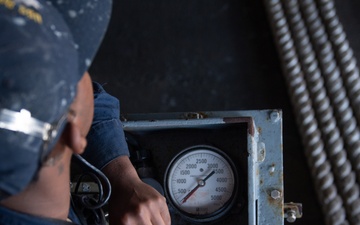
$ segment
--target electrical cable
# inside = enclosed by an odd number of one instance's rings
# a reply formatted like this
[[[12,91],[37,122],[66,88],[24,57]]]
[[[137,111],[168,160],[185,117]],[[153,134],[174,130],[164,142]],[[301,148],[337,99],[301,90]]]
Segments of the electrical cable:
[[[341,76],[341,72],[337,64],[331,43],[325,29],[315,3],[313,0],[305,0],[299,2],[304,12],[304,17],[308,26],[310,35],[314,46],[322,73],[329,98],[333,107],[336,120],[340,131],[343,138],[347,153],[349,154],[353,167],[356,171],[356,175],[359,181],[360,179],[360,169],[357,162],[360,160],[360,131],[359,129],[351,107],[350,106],[350,102],[346,94],[346,90]]]
[[[346,217],[346,213],[341,196],[338,193],[338,189],[334,183],[334,176],[331,170],[331,164],[328,159],[318,122],[313,108],[313,104],[299,59],[289,26],[286,18],[282,4],[279,0],[264,1],[265,2],[276,43],[279,53],[289,93],[297,120],[298,125],[305,149],[305,153],[308,159],[308,163],[310,168],[319,200],[322,204],[322,210],[325,216],[327,224],[348,224]]]
[[[74,159],[86,166],[86,168],[91,172],[87,172],[81,175],[79,179],[75,188],[76,193],[78,190],[79,185],[81,181],[85,176],[89,176],[95,180],[99,188],[99,197],[97,202],[93,204],[88,201],[89,200],[84,200],[84,206],[90,209],[98,209],[104,206],[108,201],[111,195],[111,186],[110,182],[106,176],[106,175],[101,172],[103,171],[101,171],[92,165],[79,155],[78,154],[74,154]],[[104,190],[103,186],[104,184],[106,191],[107,189],[107,192],[104,196]],[[100,176],[101,180],[99,178]]]
[[[84,224],[104,225],[108,224],[104,211],[104,207],[107,203],[111,195],[111,185],[107,177],[98,169],[89,163],[84,159],[80,155],[74,154],[71,162],[75,165],[80,166],[82,170],[79,177],[77,178],[75,187],[71,194],[71,206],[79,221],[79,223]],[[82,192],[79,191],[80,185],[91,181],[96,183],[98,189],[94,192],[86,192],[86,190]]]
[[[334,175],[335,181],[347,211],[350,222],[355,223],[357,214],[352,210],[360,204],[359,191],[359,186],[356,182],[356,177],[344,146],[344,141],[340,133],[337,122],[335,118],[334,111],[331,101],[327,93],[325,82],[320,69],[316,54],[311,43],[311,38],[308,34],[308,31],[300,11],[300,8],[297,0],[288,0],[283,2],[291,25],[292,35],[294,38],[302,67],[304,72],[317,120],[320,128],[325,145],[325,150],[329,157]],[[321,40],[326,40],[324,29],[316,29],[318,35],[317,38]],[[314,20],[319,19],[318,15],[306,17]],[[311,4],[311,1],[304,0],[301,4]],[[313,15],[318,11],[310,10]]]
[[[96,209],[100,208],[104,206],[104,203],[100,201],[103,199],[103,189],[101,183],[101,182],[97,176],[95,174],[87,172],[87,173],[82,174],[77,180],[77,182],[75,188],[74,194],[80,194],[79,191],[80,184],[83,182],[84,177],[90,177],[94,180],[98,187],[98,194],[97,201],[92,198],[88,197],[88,195],[83,195],[81,199],[82,203],[86,208],[91,209]],[[95,201],[95,203],[94,203],[90,201]]]
[[[318,0],[318,6],[320,14],[323,19],[324,24],[332,44],[333,49],[337,59],[338,64],[341,70],[341,75],[344,80],[345,87],[350,100],[355,117],[356,116],[358,124],[360,124],[360,79],[359,70],[357,66],[357,61],[351,48],[345,32],[336,12],[335,4],[333,0]]]
[[[359,127],[360,115],[360,78],[356,60],[348,42],[343,28],[336,13],[334,0],[287,0],[265,1],[266,7],[281,60],[284,74],[300,132],[315,186],[325,219],[326,224],[360,224],[360,193],[359,189],[360,173],[360,131]]]

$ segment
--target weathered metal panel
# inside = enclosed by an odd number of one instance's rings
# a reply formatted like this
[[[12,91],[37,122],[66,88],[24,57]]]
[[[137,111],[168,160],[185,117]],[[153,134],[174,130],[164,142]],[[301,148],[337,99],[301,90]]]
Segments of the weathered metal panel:
[[[272,225],[282,225],[284,220],[284,208],[283,167],[282,120],[282,110],[255,110],[253,111],[223,111],[201,112],[167,113],[122,115],[123,127],[126,132],[138,133],[142,136],[152,132],[176,129],[188,129],[191,133],[193,128],[199,130],[216,129],[219,127],[225,127],[226,129],[222,129],[223,141],[227,142],[227,133],[226,127],[241,124],[247,124],[247,128],[246,137],[239,135],[238,139],[242,138],[247,142],[246,146],[247,156],[246,171],[247,175],[246,186],[246,191],[247,195],[244,199],[245,206],[241,212],[234,210],[226,224]],[[175,220],[172,224],[192,224],[187,221]],[[160,149],[161,143],[153,144],[148,145]],[[167,161],[161,162],[162,158],[157,158],[157,163],[164,164],[169,163]],[[239,220],[233,219],[239,214]],[[163,154],[169,153],[164,151]],[[178,144],[174,141],[174,145]],[[247,216],[243,216],[244,212]]]

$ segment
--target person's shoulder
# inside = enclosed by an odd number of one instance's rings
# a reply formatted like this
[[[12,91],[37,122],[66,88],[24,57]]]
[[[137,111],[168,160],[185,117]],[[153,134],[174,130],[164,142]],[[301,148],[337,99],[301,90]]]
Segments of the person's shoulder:
[[[98,94],[101,93],[106,92],[102,85],[97,82],[93,81],[92,80],[93,90],[94,94]]]

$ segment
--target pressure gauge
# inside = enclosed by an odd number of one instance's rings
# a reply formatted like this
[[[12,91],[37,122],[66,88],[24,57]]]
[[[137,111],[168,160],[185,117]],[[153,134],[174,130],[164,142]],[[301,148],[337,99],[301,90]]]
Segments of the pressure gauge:
[[[223,152],[215,147],[204,145],[189,147],[182,151],[173,158],[168,167],[165,173],[165,192],[166,196],[173,208],[179,212],[185,219],[196,222],[210,222],[219,219],[227,213],[235,203],[238,189],[238,177],[236,168],[230,158]]]

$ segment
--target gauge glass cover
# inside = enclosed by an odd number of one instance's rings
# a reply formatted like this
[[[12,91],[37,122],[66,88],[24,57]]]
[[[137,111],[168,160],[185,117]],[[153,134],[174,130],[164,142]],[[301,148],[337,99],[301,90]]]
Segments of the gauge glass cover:
[[[216,214],[221,211],[224,211],[224,207],[230,207],[229,204],[234,196],[236,185],[235,168],[229,158],[217,150],[207,147],[185,150],[174,158],[167,172],[167,179],[168,193],[174,206],[181,211],[189,215],[200,216],[204,217]]]

